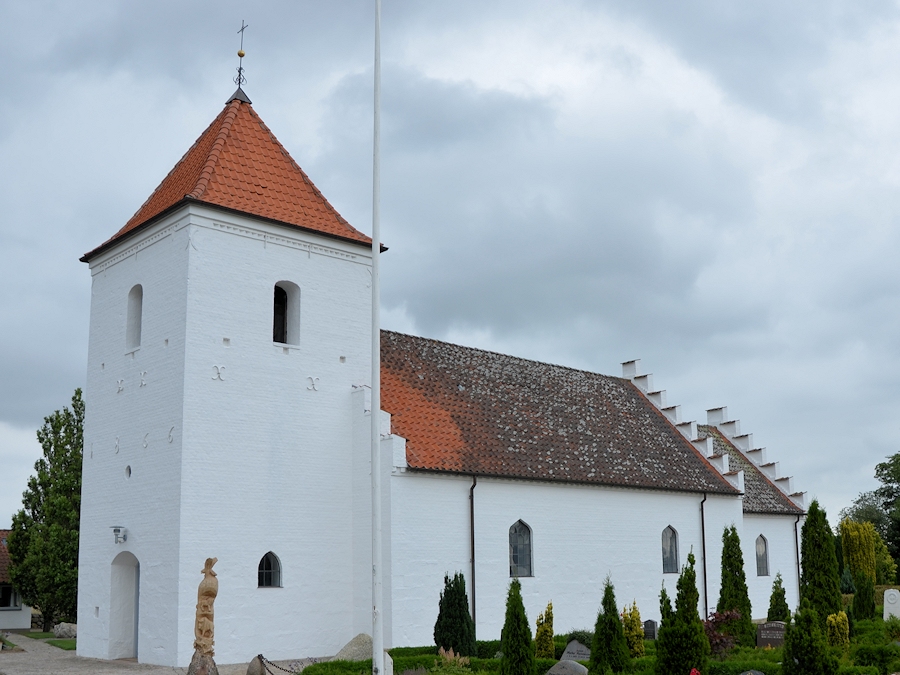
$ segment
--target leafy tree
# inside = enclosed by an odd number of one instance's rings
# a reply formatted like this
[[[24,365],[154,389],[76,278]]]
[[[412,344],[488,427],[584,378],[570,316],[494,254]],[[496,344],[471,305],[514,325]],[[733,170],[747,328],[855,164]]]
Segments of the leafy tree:
[[[871,577],[873,584],[876,577],[875,539],[876,533],[873,525],[869,522],[858,523],[845,518],[840,522],[840,538],[843,550],[843,556],[844,562],[854,576],[862,572]]]
[[[625,638],[623,626],[618,613],[613,586],[608,576],[604,584],[604,592],[602,602],[602,608],[597,617],[591,651],[589,672],[594,675],[604,675],[609,668],[614,673],[621,673],[627,670],[631,660],[627,642]]]
[[[623,628],[630,655],[634,658],[638,658],[643,657],[645,652],[644,645],[644,633],[640,613],[635,600],[631,605],[624,608],[622,615]]]
[[[824,630],[824,617],[841,611],[841,598],[833,538],[827,520],[825,512],[815,499],[810,506],[806,520],[801,531],[801,562],[802,570],[800,584],[800,592],[801,600],[807,600],[821,622],[820,631]]]
[[[871,522],[882,538],[887,538],[889,527],[889,514],[884,505],[885,499],[879,496],[878,490],[860,493],[854,501],[852,506],[841,510],[839,514],[840,520],[847,519],[856,522]]]
[[[8,538],[8,547],[11,560],[10,573],[12,584],[18,589],[24,603],[40,609],[43,617],[44,630],[49,630],[57,620],[74,621],[77,613],[78,548],[81,489],[84,407],[80,389],[76,389],[71,400],[71,410],[65,407],[44,418],[44,424],[36,433],[44,454],[34,465],[36,475],[30,477],[23,495],[23,508],[12,517],[12,530]]]
[[[688,556],[688,564],[683,567],[678,581],[674,614],[668,607],[668,598],[663,590],[661,601],[663,621],[658,632],[656,670],[657,675],[665,675],[689,673],[693,667],[702,673],[711,650],[698,612],[699,596],[696,584],[695,557],[691,552]]]
[[[461,572],[457,572],[452,579],[445,573],[445,586],[440,595],[439,606],[439,613],[434,628],[434,639],[437,646],[446,650],[453,650],[457,655],[468,656],[477,655],[475,635],[475,626],[470,614],[465,582],[465,578]]]
[[[821,619],[808,600],[804,598],[801,602],[801,610],[794,616],[794,621],[787,626],[782,661],[782,675],[837,675],[838,661],[829,651],[823,632]]]
[[[755,630],[752,622],[751,607],[746,579],[743,556],[738,533],[734,525],[725,528],[723,534],[723,545],[721,563],[721,588],[716,610],[720,614],[730,611],[736,611],[739,615],[737,619],[722,627],[725,633],[734,637],[740,646],[755,647]]]
[[[790,621],[790,610],[786,598],[786,594],[780,573],[777,573],[773,584],[767,616],[767,621],[782,621],[786,622]]]
[[[854,577],[856,592],[853,598],[852,605],[853,615],[855,619],[861,620],[872,619],[875,615],[875,595],[873,579],[863,572],[858,572]]]
[[[551,659],[555,657],[555,649],[553,637],[553,613],[552,602],[549,602],[545,611],[538,615],[535,638],[535,652],[536,658],[549,658]]]
[[[531,632],[521,595],[521,586],[518,579],[513,579],[509,586],[506,610],[505,621],[501,634],[501,648],[502,656],[500,664],[500,675],[535,675],[535,663]]]

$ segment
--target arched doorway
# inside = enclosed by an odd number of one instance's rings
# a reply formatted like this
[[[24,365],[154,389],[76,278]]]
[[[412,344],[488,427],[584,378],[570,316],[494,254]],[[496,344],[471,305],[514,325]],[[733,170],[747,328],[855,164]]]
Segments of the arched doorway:
[[[116,556],[111,565],[111,581],[109,627],[109,659],[136,658],[138,654],[138,629],[140,582],[140,568],[139,561],[132,553],[125,551]]]

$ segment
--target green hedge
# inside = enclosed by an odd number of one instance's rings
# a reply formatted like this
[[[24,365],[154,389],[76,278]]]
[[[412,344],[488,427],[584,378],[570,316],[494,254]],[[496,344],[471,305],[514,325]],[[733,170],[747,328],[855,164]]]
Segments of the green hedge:
[[[880,675],[879,669],[875,666],[843,666],[839,668],[837,675]]]
[[[722,662],[714,661],[710,661],[703,675],[739,675],[747,671],[755,670],[763,673],[766,675],[781,675],[781,664],[763,660],[758,661],[726,661]]]
[[[313,664],[304,669],[304,675],[361,675],[366,675],[371,672],[371,659],[363,661],[332,661]],[[434,667],[438,657],[433,654],[423,654],[394,657],[393,652],[398,650],[391,650],[394,673],[400,675],[406,670],[414,670],[420,668],[429,669]],[[499,673],[500,667],[500,659],[491,659],[471,658],[469,667],[475,672]],[[554,659],[535,659],[536,675],[542,675],[558,662]],[[419,648],[404,648],[409,650]]]

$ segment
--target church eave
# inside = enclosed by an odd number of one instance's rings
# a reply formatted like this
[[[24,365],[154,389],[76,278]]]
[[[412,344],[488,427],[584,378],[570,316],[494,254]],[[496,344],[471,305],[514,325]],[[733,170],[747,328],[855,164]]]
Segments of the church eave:
[[[231,214],[238,215],[287,228],[309,233],[371,249],[371,245],[356,239],[342,236],[312,228],[308,228],[294,224],[203,201],[189,196],[186,196],[179,201],[135,227],[88,252],[79,258],[80,262],[89,263],[91,259],[103,253],[118,244],[141,232],[185,206],[192,204],[196,204],[216,210]],[[382,244],[380,251],[385,252],[390,249]]]
[[[422,468],[407,466],[407,472],[412,473],[484,478],[509,481],[519,481],[556,484],[557,485],[575,485],[602,488],[609,488],[633,490],[646,490],[656,492],[664,492],[685,493],[697,495],[712,494],[733,497],[739,497],[743,494],[728,484],[720,489],[705,489],[687,488],[630,484],[622,482],[602,481],[593,481],[547,476],[525,476],[460,470]]]

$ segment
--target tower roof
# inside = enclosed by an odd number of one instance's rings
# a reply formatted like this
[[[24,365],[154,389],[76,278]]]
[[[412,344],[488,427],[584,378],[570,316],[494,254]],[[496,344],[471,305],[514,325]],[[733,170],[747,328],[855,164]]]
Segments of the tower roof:
[[[169,173],[141,207],[113,237],[81,258],[86,261],[183,204],[193,201],[356,243],[371,245],[371,239],[350,225],[327,200],[254,111],[249,100],[239,88],[222,111]]]

